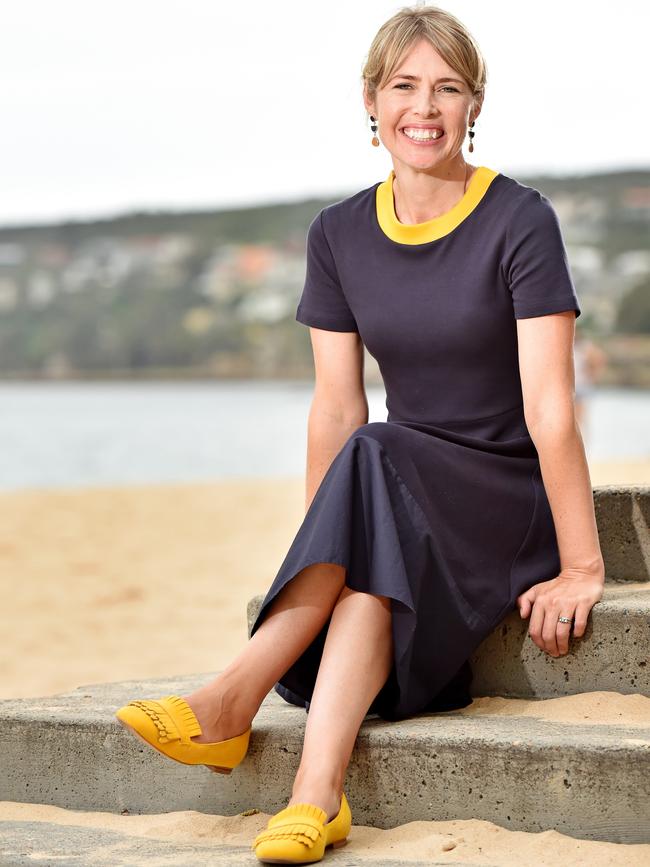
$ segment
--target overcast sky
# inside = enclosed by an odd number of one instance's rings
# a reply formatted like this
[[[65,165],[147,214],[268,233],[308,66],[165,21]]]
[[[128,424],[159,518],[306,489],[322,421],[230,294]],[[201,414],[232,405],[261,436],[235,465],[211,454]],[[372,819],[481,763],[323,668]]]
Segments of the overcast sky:
[[[206,208],[298,199],[308,195],[345,196],[386,178],[392,165],[385,147],[373,148],[361,97],[361,68],[378,27],[404,5],[372,0],[276,0],[226,4],[215,0],[19,0],[4,3],[0,36],[1,184],[0,221],[2,225],[111,215],[136,208]],[[648,167],[650,160],[647,49],[650,14],[643,0],[546,0],[538,3],[504,0],[462,0],[440,4],[462,20],[478,41],[488,64],[488,84],[483,108],[475,126],[475,151],[465,159],[512,176]]]

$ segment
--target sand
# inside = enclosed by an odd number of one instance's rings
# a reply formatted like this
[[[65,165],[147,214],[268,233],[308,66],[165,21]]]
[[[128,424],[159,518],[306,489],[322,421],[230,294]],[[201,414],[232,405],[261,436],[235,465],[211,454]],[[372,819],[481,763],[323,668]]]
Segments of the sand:
[[[561,863],[573,867],[647,867],[650,861],[650,844],[620,844],[575,839],[552,830],[538,833],[511,831],[485,820],[449,820],[445,821],[415,821],[386,830],[353,824],[345,847],[325,854],[323,864],[335,853],[332,863],[351,865],[369,864],[381,866],[393,861],[426,864],[472,864],[499,867],[506,864],[516,867],[558,867]],[[0,820],[47,822],[80,828],[109,830],[134,837],[178,843],[194,843],[199,848],[212,841],[209,851],[214,860],[195,862],[205,864],[259,864],[252,850],[239,858],[219,857],[219,845],[231,856],[233,846],[249,847],[258,832],[265,828],[270,815],[262,812],[228,817],[203,814],[196,811],[178,811],[158,815],[126,816],[95,812],[66,810],[53,806],[0,802]],[[144,856],[140,863],[146,865],[151,862]],[[45,834],[41,850],[47,847]]]
[[[49,695],[92,683],[221,670],[247,641],[246,604],[253,595],[266,592],[304,515],[304,491],[302,478],[252,480],[240,479],[194,484],[0,492],[0,569],[5,590],[0,620],[6,653],[0,659],[0,699]],[[650,845],[628,845],[579,840],[551,831],[535,834],[511,831],[481,820],[413,822],[388,831],[354,825],[345,852],[361,862],[381,864],[392,858],[484,864],[650,864]],[[188,811],[151,816],[127,816],[66,810],[46,805],[0,802],[0,821],[15,820],[118,830],[125,835],[177,841],[247,846],[269,817],[263,813],[223,817]],[[650,699],[640,696],[597,692],[538,702],[517,701],[517,711],[568,724],[624,720],[629,725],[648,725]],[[629,464],[590,464],[592,484],[650,484],[650,460]],[[497,697],[477,698],[463,713],[510,713],[514,704]],[[169,645],[174,646],[174,660],[170,663]]]

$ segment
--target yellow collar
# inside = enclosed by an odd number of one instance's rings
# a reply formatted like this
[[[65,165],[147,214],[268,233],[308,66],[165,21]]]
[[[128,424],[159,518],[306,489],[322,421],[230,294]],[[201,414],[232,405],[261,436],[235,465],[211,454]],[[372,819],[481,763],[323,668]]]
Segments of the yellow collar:
[[[383,232],[393,241],[408,244],[420,244],[441,238],[454,230],[476,207],[483,197],[490,184],[499,173],[485,166],[478,166],[471,178],[463,197],[446,213],[425,222],[414,224],[403,224],[396,217],[394,205],[393,189],[394,169],[385,181],[379,184],[376,190],[376,211],[379,224]]]

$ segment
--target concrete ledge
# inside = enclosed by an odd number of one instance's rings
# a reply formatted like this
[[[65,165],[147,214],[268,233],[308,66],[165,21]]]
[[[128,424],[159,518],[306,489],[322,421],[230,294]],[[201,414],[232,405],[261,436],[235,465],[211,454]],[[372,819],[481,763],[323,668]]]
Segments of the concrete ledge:
[[[526,698],[547,698],[603,690],[630,694],[635,693],[650,696],[650,582],[606,583],[602,600],[593,607],[583,638],[571,638],[567,656],[554,658],[539,649],[528,635],[529,619],[521,620],[518,611],[511,613],[493,633],[485,639],[470,659],[474,676],[470,691],[473,696],[497,695]]]
[[[594,505],[601,547],[607,578],[611,580],[650,581],[650,485],[636,486],[601,486],[594,488]]]
[[[515,714],[473,714],[461,711],[422,715],[395,724],[368,716],[362,724],[347,774],[346,787],[355,823],[385,828],[420,819],[480,818],[513,830],[537,832],[551,828],[574,837],[622,843],[649,842],[650,814],[650,727],[618,725],[565,725]],[[285,805],[300,758],[307,714],[270,692],[254,722],[249,755],[230,777],[216,776],[205,768],[185,767],[163,757],[126,732],[112,716],[115,709],[132,698],[188,693],[214,673],[188,677],[92,685],[58,696],[0,702],[0,753],[3,758],[0,800],[51,804],[76,809],[139,813],[192,809],[229,816],[254,807],[273,814]]]
[[[472,696],[501,696],[527,698],[547,698],[599,690],[650,695],[650,582],[606,582],[602,600],[593,607],[584,637],[570,640],[569,654],[555,659],[539,649],[528,635],[529,619],[521,620],[518,611],[511,612],[481,644],[470,658],[474,676],[470,690]],[[247,605],[248,636],[265,596],[257,595]]]

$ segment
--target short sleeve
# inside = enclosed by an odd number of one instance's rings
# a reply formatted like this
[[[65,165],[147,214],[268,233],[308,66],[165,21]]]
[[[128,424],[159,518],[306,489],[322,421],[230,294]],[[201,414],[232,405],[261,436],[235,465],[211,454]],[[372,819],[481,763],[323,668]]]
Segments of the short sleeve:
[[[550,201],[535,189],[535,196],[524,200],[516,209],[510,220],[506,234],[505,254],[502,265],[505,279],[512,296],[515,319],[535,317],[574,309],[577,318],[581,312],[569,265],[558,217]]]
[[[326,330],[342,332],[358,332],[357,324],[345,298],[331,250],[323,229],[323,211],[322,209],[309,226],[307,238],[306,273],[304,285],[296,313],[296,320],[306,325]]]

